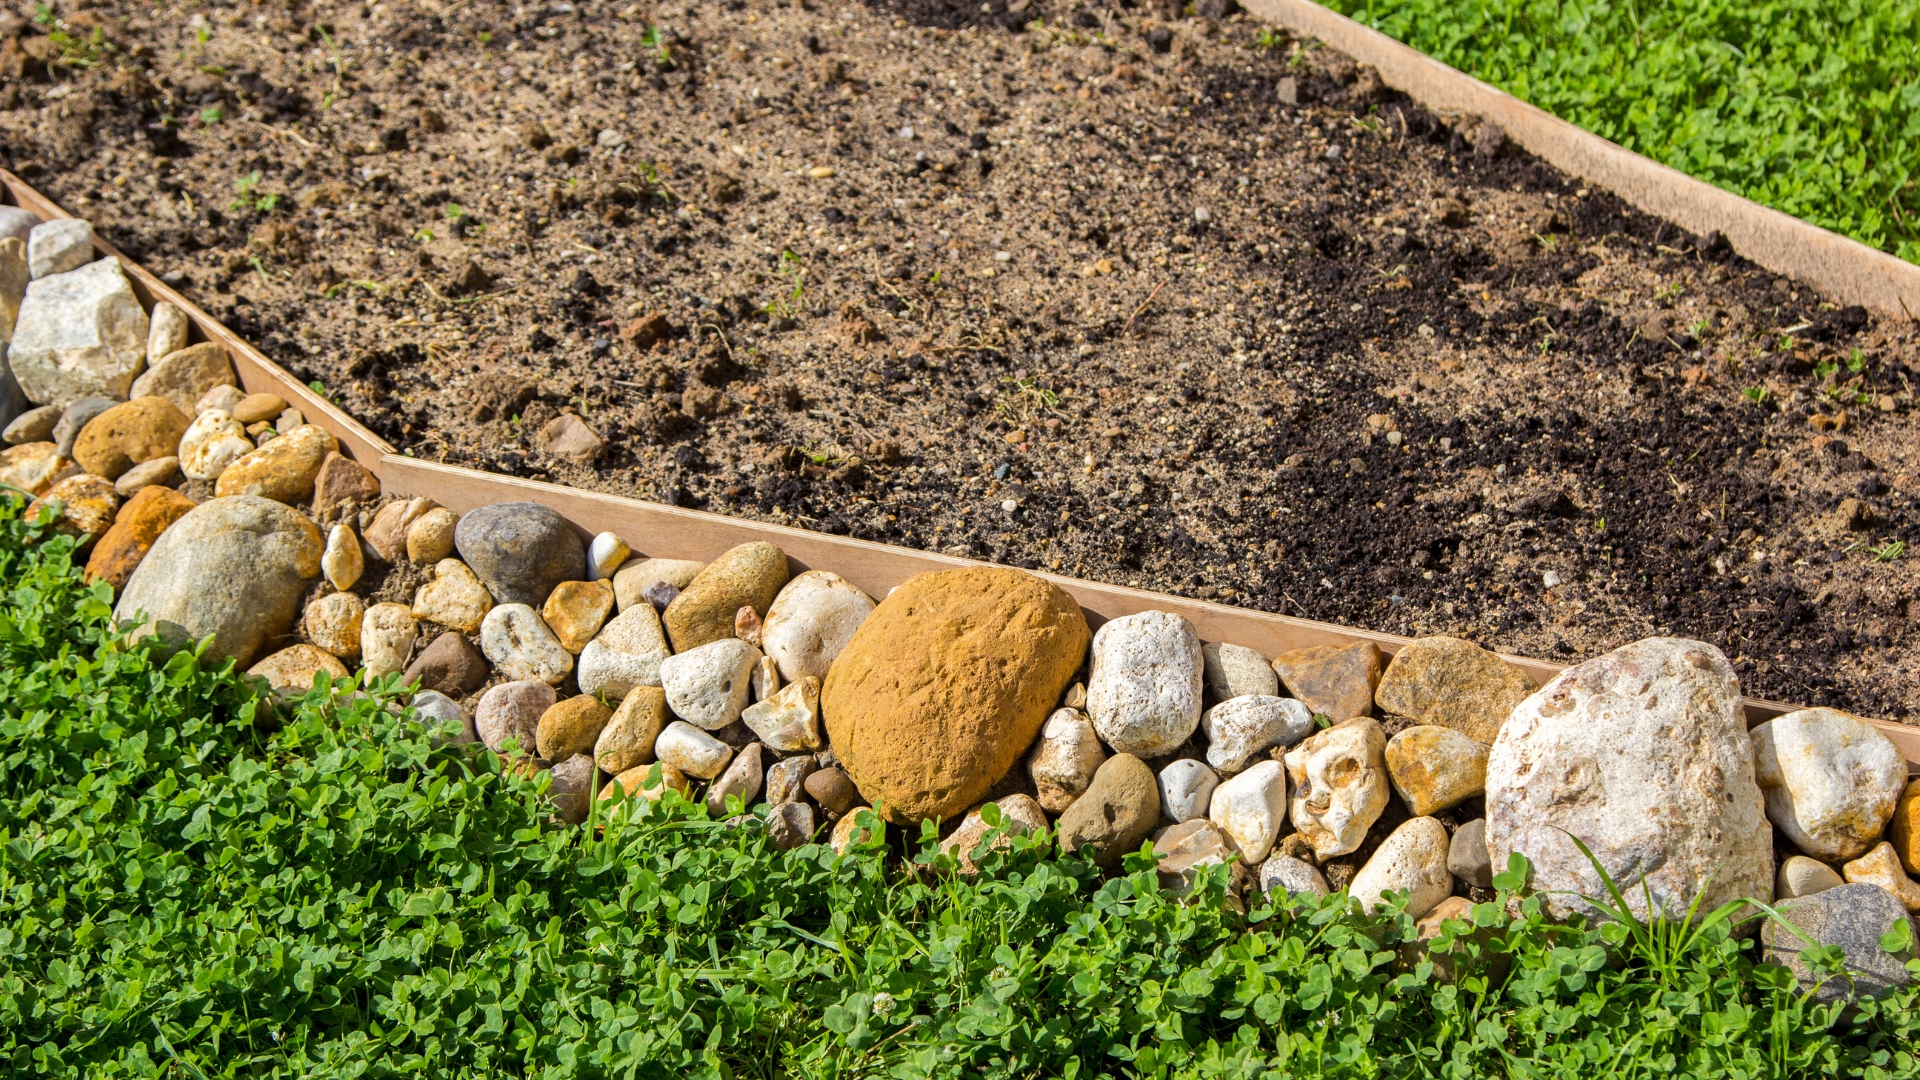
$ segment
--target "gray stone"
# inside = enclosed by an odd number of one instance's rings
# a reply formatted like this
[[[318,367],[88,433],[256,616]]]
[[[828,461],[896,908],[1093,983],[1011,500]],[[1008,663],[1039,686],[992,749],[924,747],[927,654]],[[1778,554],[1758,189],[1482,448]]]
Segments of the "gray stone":
[[[175,488],[181,478],[179,458],[172,454],[147,460],[134,466],[114,482],[116,493],[125,498],[130,498],[143,488],[157,485]]]
[[[655,753],[658,760],[672,765],[688,776],[707,779],[721,775],[731,760],[735,749],[704,731],[682,720],[676,720],[665,728],[655,743]]]
[[[718,817],[726,813],[728,797],[738,797],[743,809],[753,805],[761,792],[764,777],[762,745],[756,742],[739,750],[730,765],[709,787],[706,803],[711,816]]]
[[[1325,896],[1330,890],[1324,876],[1318,868],[1303,860],[1285,854],[1275,854],[1261,864],[1257,883],[1261,892],[1270,894],[1277,889],[1290,896],[1306,894]]]
[[[1491,889],[1494,872],[1488,853],[1486,841],[1486,819],[1477,818],[1457,828],[1449,842],[1447,861],[1449,871],[1468,885],[1483,889]]]
[[[66,405],[85,397],[98,396],[125,401],[132,383],[144,368],[148,318],[115,260],[101,260],[77,270],[32,281],[21,306],[7,360],[27,397],[37,404]]]
[[[251,495],[209,500],[191,510],[161,534],[126,585],[115,611],[116,620],[130,620],[139,615],[168,642],[178,644],[213,636],[211,657],[233,657],[245,667],[264,642],[291,629],[308,587],[319,577],[323,542],[315,524],[285,505]]]
[[[8,445],[18,445],[34,442],[52,441],[53,431],[64,411],[58,406],[47,405],[36,407],[21,413],[6,425],[2,438]]]
[[[1208,816],[1212,794],[1220,782],[1218,775],[1205,764],[1195,759],[1181,759],[1164,766],[1157,778],[1162,814],[1176,824]]]
[[[592,758],[583,753],[574,755],[551,767],[552,781],[548,793],[557,815],[570,824],[580,824],[586,820],[596,790],[599,773]]]
[[[482,652],[502,676],[515,680],[537,679],[552,685],[559,685],[573,669],[575,661],[537,611],[525,604],[509,603],[494,607],[485,616],[480,633]]]
[[[559,699],[552,685],[538,680],[521,680],[493,686],[480,698],[473,715],[478,738],[492,751],[501,751],[507,738],[513,737],[522,753],[531,753],[535,750],[540,719]]]
[[[42,219],[32,212],[16,206],[0,206],[0,239],[9,238],[18,239],[24,244],[29,237],[32,229],[41,223]]]
[[[147,353],[150,367],[133,382],[129,397],[156,396],[165,398],[188,416],[195,416],[197,403],[216,387],[234,384],[235,376],[225,350],[217,344],[204,342],[162,354]],[[150,342],[155,332],[150,328]]]
[[[1279,692],[1279,677],[1264,656],[1252,649],[1228,643],[1206,642],[1203,647],[1205,689],[1209,699],[1216,704],[1244,695],[1277,696]]]
[[[52,438],[62,456],[71,457],[80,434],[88,423],[120,403],[112,399],[101,397],[87,397],[74,402],[65,409],[53,429]]]
[[[462,559],[476,574],[497,603],[521,603],[538,608],[561,582],[587,579],[585,546],[572,526],[558,512],[534,502],[500,503],[480,508],[461,517],[455,532],[455,543]]]
[[[487,663],[462,633],[449,631],[440,634],[424,649],[402,675],[402,685],[419,684],[422,688],[438,690],[453,697],[464,697],[485,683],[488,676]]]
[[[1863,996],[1877,999],[1904,987],[1912,981],[1904,966],[1915,954],[1912,946],[1898,953],[1888,953],[1880,948],[1880,938],[1909,916],[1900,901],[1876,885],[1848,884],[1782,903],[1776,908],[1789,923],[1817,946],[1839,945],[1845,956],[1843,973],[1819,982],[1801,953],[1809,946],[1794,932],[1769,919],[1762,932],[1766,961],[1792,971],[1803,991],[1811,989],[1817,1002],[1831,1003]]]
[[[810,842],[816,826],[816,820],[813,805],[802,802],[788,802],[773,806],[769,814],[767,827],[769,838],[778,850],[790,850]]]
[[[805,799],[804,781],[818,768],[811,756],[804,755],[782,759],[776,762],[766,771],[765,792],[767,801],[773,805]]]
[[[28,261],[31,277],[36,280],[72,271],[94,261],[93,228],[86,220],[69,218],[45,221],[32,227],[27,238]]]
[[[480,741],[475,730],[474,720],[460,704],[444,694],[433,690],[421,690],[413,696],[411,703],[426,723],[435,729],[438,740],[445,744],[466,744]]]

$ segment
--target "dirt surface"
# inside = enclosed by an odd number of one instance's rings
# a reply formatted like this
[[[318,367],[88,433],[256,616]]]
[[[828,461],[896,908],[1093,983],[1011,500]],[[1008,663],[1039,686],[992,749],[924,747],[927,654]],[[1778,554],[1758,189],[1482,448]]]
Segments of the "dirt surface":
[[[1695,635],[1724,647],[1750,693],[1920,720],[1914,613],[1917,457],[1913,330],[1864,319],[1517,153],[1471,117],[1432,117],[1342,57],[1208,6],[1217,19],[1019,0],[971,6],[504,4],[475,2],[64,7],[0,26],[0,137],[7,163],[393,442],[424,458],[1399,633],[1456,633],[1502,649],[1568,662],[1651,633]]]

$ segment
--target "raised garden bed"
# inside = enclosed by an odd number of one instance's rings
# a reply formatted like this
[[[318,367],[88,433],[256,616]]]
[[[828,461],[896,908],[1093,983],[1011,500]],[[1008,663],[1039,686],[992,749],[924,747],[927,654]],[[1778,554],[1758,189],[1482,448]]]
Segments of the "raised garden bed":
[[[154,48],[153,78],[112,86],[114,64],[18,85],[22,108],[0,114],[11,159],[259,346],[414,457],[823,531],[1410,635],[1445,631],[1560,663],[1666,630],[1724,642],[1750,691],[1896,718],[1914,708],[1911,559],[1877,557],[1915,543],[1909,328],[1852,314],[1521,154],[1481,152],[1465,117],[1429,114],[1341,58],[1242,18],[1213,22],[1074,8],[856,10],[661,8],[635,20],[479,3],[443,16],[415,8],[293,10],[204,28],[117,11],[106,36]],[[608,444],[590,464],[542,449],[544,425],[572,410]],[[620,331],[647,313],[681,332],[642,352]],[[469,257],[497,281],[452,293]]]

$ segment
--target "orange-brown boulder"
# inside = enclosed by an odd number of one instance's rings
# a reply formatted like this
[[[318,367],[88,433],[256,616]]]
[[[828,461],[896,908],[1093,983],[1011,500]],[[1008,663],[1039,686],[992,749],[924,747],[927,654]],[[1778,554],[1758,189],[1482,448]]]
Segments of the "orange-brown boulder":
[[[921,574],[899,587],[874,610],[832,664],[821,692],[821,709],[835,753],[863,797],[895,824],[958,816],[983,799],[1027,749],[1085,657],[1090,635],[1083,613],[1067,592],[1037,577],[1013,569],[982,567]]]
[[[134,466],[152,458],[176,454],[190,421],[173,403],[162,397],[148,396],[121,403],[105,410],[84,426],[75,442],[71,456],[88,472],[113,481]]]
[[[140,490],[120,508],[112,526],[94,547],[85,570],[87,581],[103,580],[109,583],[117,595],[163,531],[197,505],[191,499],[172,489],[160,486],[150,486]]]

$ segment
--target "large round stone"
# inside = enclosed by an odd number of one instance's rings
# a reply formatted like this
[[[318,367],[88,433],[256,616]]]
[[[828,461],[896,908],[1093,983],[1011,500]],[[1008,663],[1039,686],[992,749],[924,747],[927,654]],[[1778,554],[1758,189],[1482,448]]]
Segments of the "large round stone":
[[[493,504],[473,511],[462,517],[455,530],[455,547],[498,603],[520,603],[539,608],[560,582],[586,579],[585,547],[576,531],[557,511],[533,502]]]
[[[1653,638],[1634,643],[1565,671],[1514,709],[1493,747],[1486,772],[1487,845],[1493,867],[1504,868],[1512,853],[1524,854],[1533,866],[1532,886],[1554,918],[1594,914],[1587,897],[1604,897],[1607,891],[1593,864],[1573,841],[1580,840],[1621,890],[1638,918],[1683,918],[1695,902],[1703,913],[1735,899],[1771,900],[1773,885],[1772,830],[1765,815],[1737,679],[1722,652],[1707,643],[1677,638]]]
[[[212,500],[193,508],[163,532],[129,579],[115,612],[116,620],[143,616],[148,626],[169,640],[182,643],[213,636],[212,656],[233,656],[241,666],[248,665],[264,640],[287,633],[299,613],[306,589],[319,576],[323,542],[317,526],[298,512],[273,500],[247,495]]]
[[[79,433],[71,455],[88,472],[113,481],[136,465],[152,458],[174,454],[189,425],[186,415],[164,398],[149,395],[113,406],[89,421]]]
[[[1090,636],[1079,606],[1058,586],[1017,570],[981,567],[921,574],[900,586],[873,611],[832,664],[822,690],[821,707],[831,745],[863,796],[895,824],[958,815],[981,800],[1028,748],[1080,664]]]

